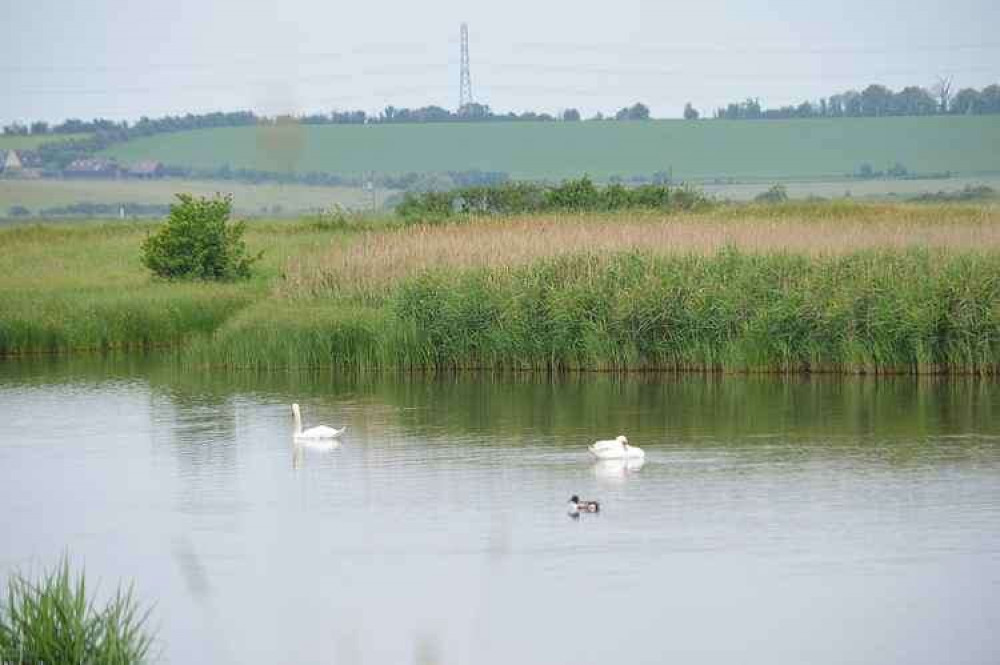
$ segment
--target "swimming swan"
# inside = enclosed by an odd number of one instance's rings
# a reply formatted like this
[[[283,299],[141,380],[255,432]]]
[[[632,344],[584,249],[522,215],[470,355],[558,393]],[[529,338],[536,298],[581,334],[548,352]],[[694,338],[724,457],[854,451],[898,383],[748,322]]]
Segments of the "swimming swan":
[[[644,451],[638,447],[629,445],[627,438],[623,435],[619,435],[615,440],[603,440],[597,441],[588,447],[589,452],[598,459],[644,459],[645,455]]]
[[[316,426],[305,430],[302,429],[302,423],[300,409],[298,403],[293,403],[292,408],[295,424],[294,439],[304,441],[310,441],[330,439],[337,437],[345,431],[346,427],[336,429],[323,425]]]

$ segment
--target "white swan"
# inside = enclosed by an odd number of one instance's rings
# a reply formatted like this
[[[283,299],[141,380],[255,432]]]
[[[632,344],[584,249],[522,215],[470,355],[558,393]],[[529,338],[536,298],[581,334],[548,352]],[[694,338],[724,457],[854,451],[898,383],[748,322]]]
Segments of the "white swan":
[[[312,427],[305,430],[302,429],[302,424],[300,408],[297,403],[293,403],[292,408],[295,423],[294,438],[298,441],[304,442],[329,440],[337,437],[345,431],[346,427],[338,429],[323,425]]]
[[[587,447],[589,452],[598,459],[644,459],[645,455],[644,451],[638,447],[629,445],[627,438],[623,435],[619,435],[615,440],[599,440]]]

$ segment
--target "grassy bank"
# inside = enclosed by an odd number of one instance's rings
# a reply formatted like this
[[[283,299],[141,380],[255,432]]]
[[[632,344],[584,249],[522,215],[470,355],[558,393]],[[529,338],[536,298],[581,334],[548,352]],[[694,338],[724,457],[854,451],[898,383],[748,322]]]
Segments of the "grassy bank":
[[[138,249],[148,225],[61,226],[0,231],[0,242],[13,250],[0,256],[0,353],[175,345],[189,364],[252,368],[331,367],[378,369],[448,369],[452,368],[887,372],[996,372],[1000,357],[1000,210],[990,205],[885,205],[830,203],[729,206],[685,214],[556,215],[467,221],[441,226],[343,228],[310,222],[250,224],[246,240],[252,251],[266,251],[260,273],[248,283],[211,286],[153,281],[139,266]]]
[[[153,223],[93,222],[14,227],[0,231],[0,284],[0,356],[92,350],[135,349],[181,345],[194,336],[210,334],[240,310],[267,297],[288,258],[312,251],[328,251],[330,243],[341,241],[342,235],[318,228],[313,222],[258,222],[246,233],[251,248],[266,251],[256,276],[251,281],[225,284],[156,281],[140,264],[139,246],[154,227]]]

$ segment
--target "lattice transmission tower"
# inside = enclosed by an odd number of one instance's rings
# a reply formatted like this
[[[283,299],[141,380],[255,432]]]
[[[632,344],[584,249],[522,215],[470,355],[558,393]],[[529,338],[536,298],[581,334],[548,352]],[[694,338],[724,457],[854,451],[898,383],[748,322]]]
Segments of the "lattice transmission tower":
[[[467,23],[461,23],[461,61],[460,84],[460,100],[459,109],[463,108],[468,104],[473,102],[472,88],[469,61],[468,34]]]

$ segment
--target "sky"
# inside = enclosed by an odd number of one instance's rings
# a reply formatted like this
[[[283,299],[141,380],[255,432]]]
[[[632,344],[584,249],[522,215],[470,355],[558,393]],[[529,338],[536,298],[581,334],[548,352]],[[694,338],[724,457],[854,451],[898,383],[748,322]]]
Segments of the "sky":
[[[939,76],[952,76],[955,88],[983,86],[1000,81],[1000,3],[993,0],[844,0],[819,3],[806,0],[614,0],[501,0],[488,3],[450,0],[347,2],[336,0],[170,0],[0,0],[0,122],[102,117],[131,120],[177,113],[248,109],[268,114],[360,109],[374,114],[386,106],[458,106],[460,23],[468,23],[473,97],[497,111],[559,112],[572,106],[588,117],[598,111],[607,114],[639,100],[649,106],[654,117],[679,117],[686,101],[706,114],[727,103],[757,96],[766,108],[809,100],[878,82],[895,89],[908,85],[932,86]]]

